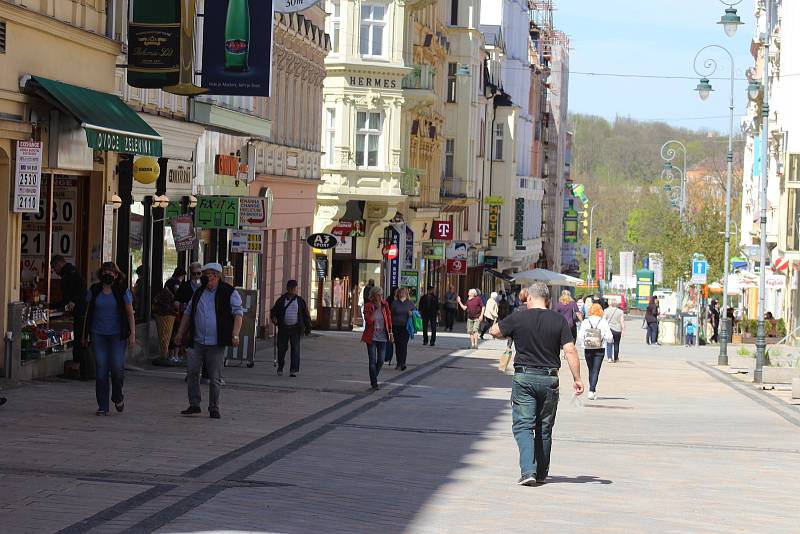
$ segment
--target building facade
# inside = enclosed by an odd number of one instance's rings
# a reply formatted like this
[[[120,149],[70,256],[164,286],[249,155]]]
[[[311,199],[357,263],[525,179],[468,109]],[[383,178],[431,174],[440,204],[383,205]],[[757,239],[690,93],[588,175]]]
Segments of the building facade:
[[[800,311],[800,296],[797,289],[800,276],[800,241],[797,236],[800,229],[800,144],[792,132],[800,130],[800,113],[796,108],[794,96],[800,88],[800,82],[785,74],[800,68],[800,56],[797,52],[797,37],[794,31],[800,27],[800,7],[791,2],[772,1],[772,31],[768,32],[764,0],[755,4],[756,26],[751,48],[755,63],[749,72],[750,78],[759,81],[763,80],[764,50],[764,39],[770,39],[770,99],[769,132],[765,141],[762,137],[762,111],[763,93],[749,103],[747,116],[743,125],[746,138],[745,146],[740,229],[740,245],[748,258],[750,271],[757,272],[761,268],[758,247],[760,240],[760,185],[762,173],[762,146],[767,142],[767,251],[767,274],[766,311],[786,321],[788,334],[792,334],[798,326],[798,315]],[[756,318],[758,299],[758,288],[745,290],[744,306],[750,318]]]
[[[0,281],[0,321],[5,332],[12,332],[10,367],[3,372],[19,379],[63,373],[63,362],[72,355],[65,349],[66,334],[38,346],[29,335],[23,338],[22,319],[37,316],[50,330],[71,331],[71,320],[37,311],[61,299],[57,279],[50,269],[51,253],[63,255],[90,282],[101,262],[128,256],[128,239],[119,240],[118,222],[128,218],[117,211],[120,183],[130,183],[132,176],[131,160],[136,153],[161,158],[163,137],[113,93],[119,84],[114,71],[122,50],[117,14],[120,2],[75,2],[61,0],[24,6],[18,2],[0,2],[0,28],[4,37],[0,56],[0,187],[8,199],[14,197],[19,141],[41,142],[41,181],[30,196],[38,199],[38,213],[23,213],[5,210],[0,215],[0,247],[9,265]]]

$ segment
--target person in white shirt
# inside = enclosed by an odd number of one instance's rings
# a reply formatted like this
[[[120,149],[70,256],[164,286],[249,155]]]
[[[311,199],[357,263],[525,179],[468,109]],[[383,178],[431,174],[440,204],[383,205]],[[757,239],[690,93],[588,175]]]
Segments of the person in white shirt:
[[[597,399],[596,388],[604,356],[606,343],[613,341],[613,335],[607,320],[603,318],[603,310],[600,304],[593,304],[589,309],[588,315],[581,324],[577,339],[578,345],[583,346],[589,373],[589,391],[587,398],[591,400]]]
[[[621,338],[624,333],[625,322],[623,310],[611,302],[604,312],[603,318],[608,322],[613,336],[613,341],[607,345],[606,356],[608,361],[615,363],[619,361],[619,354]]]

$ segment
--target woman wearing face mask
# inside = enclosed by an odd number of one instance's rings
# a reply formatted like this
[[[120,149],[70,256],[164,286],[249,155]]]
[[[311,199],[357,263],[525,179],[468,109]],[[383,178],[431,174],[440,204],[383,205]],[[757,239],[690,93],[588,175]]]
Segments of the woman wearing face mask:
[[[104,262],[98,272],[99,282],[92,285],[87,294],[88,304],[83,342],[86,346],[88,334],[95,357],[96,365],[96,397],[98,405],[97,415],[109,415],[109,374],[111,378],[111,400],[118,412],[122,412],[124,408],[123,384],[126,347],[133,347],[135,343],[135,326],[131,292],[127,286],[124,275],[113,262]]]

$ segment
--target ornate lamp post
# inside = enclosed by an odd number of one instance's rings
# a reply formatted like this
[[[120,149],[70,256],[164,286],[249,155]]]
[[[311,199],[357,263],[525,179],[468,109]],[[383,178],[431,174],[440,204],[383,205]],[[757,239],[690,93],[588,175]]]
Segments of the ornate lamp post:
[[[673,173],[677,169],[680,174],[680,186],[678,203],[679,207],[681,224],[685,224],[686,199],[687,175],[686,177],[687,167],[687,150],[684,144],[677,140],[668,140],[661,148],[661,158],[665,161],[663,174],[671,178]],[[673,166],[673,162],[677,156],[676,147],[680,148],[683,152],[683,166],[681,170]],[[673,199],[676,195],[671,195]]]
[[[761,126],[761,180],[760,203],[760,240],[759,244],[760,260],[757,325],[756,350],[756,365],[754,373],[754,383],[761,383],[766,351],[765,320],[766,295],[767,238],[768,178],[769,101],[770,95],[769,84],[770,80],[769,76],[770,46],[773,29],[771,6],[772,0],[765,0],[766,34],[764,39],[763,66],[763,80],[762,84],[763,96],[761,110],[762,117]],[[748,88],[748,95],[757,94],[758,90],[756,84],[751,84]]]
[[[709,79],[716,71],[718,65],[715,59],[707,56],[702,64],[702,68],[698,68],[698,61],[705,52],[714,49],[722,50],[728,55],[731,65],[730,72],[729,133],[727,159],[727,173],[725,215],[725,231],[723,277],[723,291],[721,315],[720,348],[718,359],[718,366],[728,366],[727,348],[729,327],[727,314],[728,294],[728,276],[730,265],[731,203],[733,152],[734,104],[735,63],[733,56],[726,48],[718,45],[708,45],[700,50],[696,55],[694,61],[695,72],[702,77],[696,88],[701,99],[706,101],[713,89]],[[731,6],[726,12],[726,16],[730,15],[728,11],[733,10],[735,16],[735,10]],[[722,2],[730,6],[740,2],[732,4],[728,2]],[[730,22],[734,27],[734,34],[737,24]],[[726,33],[730,34],[726,25]]]

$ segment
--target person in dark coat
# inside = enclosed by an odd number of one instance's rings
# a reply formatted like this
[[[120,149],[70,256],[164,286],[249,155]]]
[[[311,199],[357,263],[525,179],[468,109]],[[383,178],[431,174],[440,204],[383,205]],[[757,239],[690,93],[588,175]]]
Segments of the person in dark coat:
[[[439,307],[439,303],[434,286],[429,286],[427,293],[420,298],[418,305],[418,309],[423,321],[423,345],[427,345],[429,340],[428,331],[430,325],[430,347],[435,346],[437,327],[437,322]]]
[[[50,308],[72,313],[73,323],[73,338],[79,340],[83,338],[84,319],[86,314],[86,285],[85,281],[73,264],[67,262],[63,255],[54,255],[51,261],[51,266],[53,270],[60,278],[61,299],[50,303]],[[94,376],[88,350],[80,343],[73,343],[73,368],[79,369],[81,380],[91,380]]]
[[[277,374],[282,376],[286,353],[291,342],[290,377],[296,377],[300,367],[300,336],[311,334],[311,320],[307,304],[303,298],[297,293],[298,283],[294,280],[288,280],[286,292],[277,299],[270,311],[270,320],[277,328]]]

